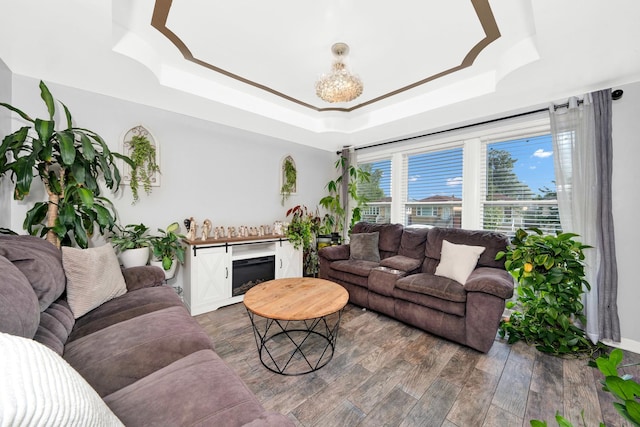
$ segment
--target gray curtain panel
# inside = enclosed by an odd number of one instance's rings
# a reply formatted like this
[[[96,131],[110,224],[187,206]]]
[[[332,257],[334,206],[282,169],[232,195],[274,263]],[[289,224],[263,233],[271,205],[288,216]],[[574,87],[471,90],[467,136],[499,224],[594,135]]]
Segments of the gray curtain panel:
[[[595,119],[596,165],[596,172],[601,181],[598,190],[598,198],[597,223],[601,225],[598,229],[598,246],[601,250],[600,264],[598,269],[597,280],[599,289],[598,298],[598,304],[600,339],[608,339],[618,342],[620,341],[620,330],[617,305],[617,293],[618,281],[613,219],[612,212],[612,116],[612,106],[611,89],[592,92]]]

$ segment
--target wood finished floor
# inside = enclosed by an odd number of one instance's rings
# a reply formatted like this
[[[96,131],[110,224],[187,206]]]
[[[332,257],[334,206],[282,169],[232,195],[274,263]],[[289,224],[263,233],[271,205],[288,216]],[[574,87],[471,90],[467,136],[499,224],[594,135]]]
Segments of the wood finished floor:
[[[272,373],[260,363],[252,330],[244,305],[240,303],[197,316],[197,320],[211,337],[217,352],[240,376],[267,409],[283,413],[300,426],[522,426],[528,426],[531,419],[547,420],[550,426],[555,426],[554,414],[559,411],[576,426],[583,426],[580,414],[584,410],[585,426],[597,426],[603,420],[608,427],[629,425],[614,410],[611,396],[600,389],[600,372],[587,366],[587,360],[562,359],[546,355],[522,343],[509,345],[498,338],[489,353],[485,354],[436,337],[387,317],[349,304],[343,313],[335,356],[327,365],[314,373],[292,377]],[[640,355],[626,352],[624,362],[640,362]],[[640,377],[640,367],[625,369],[636,378]]]

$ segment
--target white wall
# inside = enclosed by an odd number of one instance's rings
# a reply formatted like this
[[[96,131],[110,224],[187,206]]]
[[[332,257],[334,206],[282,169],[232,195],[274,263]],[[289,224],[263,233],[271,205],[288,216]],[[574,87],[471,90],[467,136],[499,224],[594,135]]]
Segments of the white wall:
[[[215,124],[183,115],[54,84],[47,84],[55,99],[63,101],[73,115],[75,125],[93,130],[103,137],[112,150],[122,152],[122,139],[126,131],[140,123],[150,130],[160,146],[161,187],[153,187],[150,197],[141,192],[140,201],[133,206],[130,188],[125,185],[113,198],[121,224],[142,222],[154,231],[176,221],[182,225],[184,219],[193,216],[200,224],[208,217],[215,226],[230,226],[272,224],[277,220],[285,220],[286,209],[300,203],[313,209],[325,192],[325,184],[332,178],[335,155],[329,152]],[[38,81],[27,77],[13,75],[12,104],[32,116],[42,117],[47,113],[40,96]],[[280,203],[280,161],[287,155],[294,157],[298,170],[298,193],[290,198],[283,207]],[[35,201],[45,199],[44,192],[34,185],[34,192],[23,202],[12,202],[11,229],[22,233],[22,223],[26,212]],[[15,117],[12,124],[14,130],[23,124]]]
[[[11,197],[10,180],[7,176],[0,178],[0,227],[11,228]],[[11,73],[5,63],[0,58],[0,102],[11,103]],[[4,108],[0,108],[0,138],[10,133],[11,122],[10,121],[10,111]]]
[[[613,205],[618,273],[618,305],[622,339],[621,346],[640,354],[640,323],[638,313],[640,305],[640,278],[638,266],[638,247],[640,243],[640,225],[638,219],[640,208],[640,192],[636,186],[640,183],[640,167],[638,163],[640,156],[640,81],[636,83],[614,88],[624,90],[623,98],[613,102]]]

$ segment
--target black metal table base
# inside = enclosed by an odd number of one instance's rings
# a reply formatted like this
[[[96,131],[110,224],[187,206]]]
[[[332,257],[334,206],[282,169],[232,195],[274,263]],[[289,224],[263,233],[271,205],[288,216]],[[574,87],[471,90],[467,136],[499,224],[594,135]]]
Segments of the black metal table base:
[[[332,359],[335,349],[342,310],[327,316],[313,319],[297,321],[287,321],[265,318],[247,310],[253,329],[260,360],[265,367],[275,373],[292,376],[305,374],[313,372],[323,367]]]

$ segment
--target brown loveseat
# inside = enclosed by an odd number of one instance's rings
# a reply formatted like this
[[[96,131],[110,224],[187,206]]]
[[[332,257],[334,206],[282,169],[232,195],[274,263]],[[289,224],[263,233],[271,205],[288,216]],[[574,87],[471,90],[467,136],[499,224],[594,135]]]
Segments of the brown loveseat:
[[[320,277],[340,284],[348,290],[351,303],[380,312],[429,332],[468,346],[486,353],[492,346],[507,299],[513,295],[514,283],[512,277],[504,268],[503,261],[495,261],[496,252],[506,249],[508,238],[498,233],[447,228],[404,228],[399,224],[383,224],[357,223],[352,230],[351,245],[363,235],[377,239],[377,250],[363,257],[359,247],[356,255],[349,245],[327,247],[319,250],[320,268]],[[464,283],[434,273],[440,264],[443,241],[449,244],[479,247],[482,252],[476,260],[471,261],[470,274]],[[455,262],[464,262],[461,256]]]
[[[65,271],[60,250],[44,240],[29,236],[0,236],[0,336],[2,343],[18,341],[18,349],[26,346],[55,358],[59,357],[30,340],[37,341],[60,355],[73,369],[66,368],[75,376],[79,373],[93,389],[86,387],[101,406],[100,397],[124,425],[185,426],[294,425],[285,416],[266,411],[242,381],[214,351],[210,338],[189,314],[172,288],[162,285],[164,274],[158,267],[134,267],[123,271],[127,292],[110,300],[76,319],[67,297]],[[7,378],[0,378],[10,390],[0,388],[0,424],[14,425],[21,423],[19,417],[28,418],[29,404],[51,411],[55,402],[42,402],[42,390],[37,390],[30,404],[23,401],[20,389],[30,384],[6,384]],[[78,412],[79,408],[56,408],[52,420],[41,422],[47,425],[59,425],[61,412]],[[32,370],[16,378],[39,382],[44,380]],[[53,379],[46,379],[58,392],[68,385]],[[0,353],[11,359],[10,349],[3,343]],[[10,376],[19,366],[6,367],[3,375]],[[23,360],[14,358],[20,366]]]

